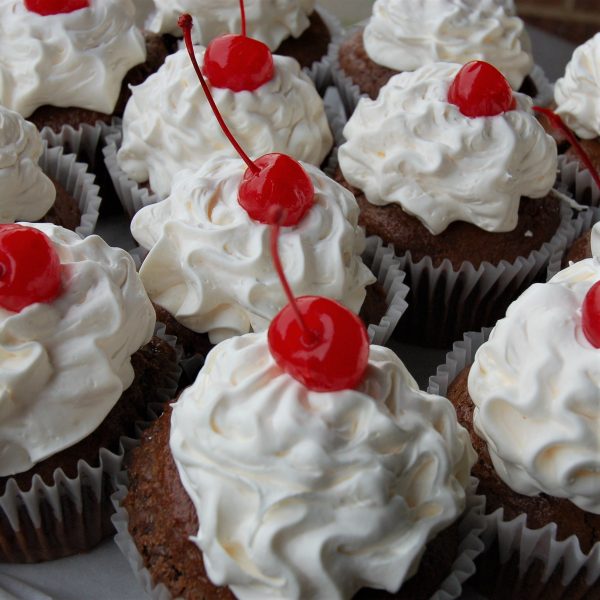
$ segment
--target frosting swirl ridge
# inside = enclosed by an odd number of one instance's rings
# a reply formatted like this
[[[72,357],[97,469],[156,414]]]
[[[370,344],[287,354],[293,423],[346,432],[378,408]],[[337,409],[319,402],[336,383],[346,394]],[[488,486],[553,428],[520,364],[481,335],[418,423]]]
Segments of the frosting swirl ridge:
[[[556,112],[563,118],[565,122],[581,139],[592,139],[600,136],[600,74],[600,32],[575,50],[571,59],[567,65],[564,77],[558,79],[555,85],[555,100],[557,104]]]

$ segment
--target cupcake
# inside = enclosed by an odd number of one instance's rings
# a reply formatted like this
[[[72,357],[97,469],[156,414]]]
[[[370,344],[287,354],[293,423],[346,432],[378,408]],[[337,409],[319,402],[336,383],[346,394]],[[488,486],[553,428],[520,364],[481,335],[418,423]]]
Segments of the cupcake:
[[[398,256],[406,256],[405,270],[410,271],[412,307],[421,306],[425,313],[405,320],[410,339],[417,343],[447,345],[465,330],[491,323],[504,312],[513,297],[498,299],[511,285],[524,286],[546,267],[550,253],[543,248],[553,239],[561,223],[561,202],[551,190],[556,176],[557,154],[555,141],[545,133],[531,111],[531,98],[521,93],[512,93],[502,75],[487,63],[474,62],[465,66],[449,63],[436,63],[392,77],[374,101],[363,97],[343,130],[346,141],[339,149],[337,179],[355,193],[361,210],[359,222],[368,232],[393,245]],[[458,304],[471,303],[463,321],[464,308],[450,303],[444,311],[435,298],[453,298]],[[438,311],[439,320],[426,315],[430,310]],[[428,333],[418,326],[431,321]]]
[[[245,8],[248,35],[264,43],[276,54],[293,57],[304,67],[309,67],[325,55],[332,37],[329,27],[315,8],[315,0],[280,0],[275,3],[265,0],[245,0]],[[240,32],[242,30],[239,0],[224,0],[217,2],[206,2],[202,0],[155,0],[138,10],[143,25],[148,31],[181,37],[181,32],[177,24],[178,16],[183,13],[189,13],[193,16],[196,27],[194,38],[196,43],[205,46],[216,37],[223,34]]]
[[[578,137],[581,144],[597,169],[600,170],[600,75],[598,67],[600,60],[600,32],[575,50],[571,59],[567,65],[564,77],[558,79],[555,85],[555,92],[556,112],[566,124]],[[562,148],[571,158],[578,159],[577,155],[565,140]]]
[[[599,350],[597,298],[600,264],[596,258],[588,258],[576,263],[556,275],[547,284],[535,284],[510,306],[505,317],[497,323],[488,340],[477,350],[472,367],[470,357],[456,365],[457,372],[466,365],[449,387],[448,396],[457,409],[459,419],[470,431],[479,459],[473,471],[480,481],[478,491],[486,495],[486,512],[502,509],[491,518],[499,537],[495,551],[499,552],[503,566],[484,564],[485,574],[496,573],[487,584],[506,598],[543,598],[549,591],[567,598],[582,598],[600,583],[600,426],[598,410],[598,354]],[[598,257],[600,249],[595,239],[592,251]]]
[[[198,167],[212,158],[238,155],[221,129],[204,94],[185,49],[169,56],[161,68],[141,85],[134,88],[124,113],[122,142],[116,158],[117,166],[130,179],[144,185],[148,182],[151,190],[163,199],[171,192],[173,177],[181,169]],[[313,84],[294,59],[273,55],[274,71],[265,83],[252,90],[234,91],[222,85],[211,85],[211,92],[220,111],[240,143],[251,156],[272,152],[284,152],[300,160],[319,166],[330,152],[333,140],[324,109],[324,105]],[[204,62],[205,49],[196,45],[195,52],[200,65]]]
[[[171,387],[176,366],[174,349],[165,340],[154,337],[155,315],[130,257],[125,251],[109,247],[96,235],[82,240],[77,234],[50,224],[0,225],[0,259],[3,267],[0,294],[0,343],[2,347],[2,418],[0,429],[0,560],[8,562],[33,562],[53,559],[89,549],[111,532],[108,474],[119,469],[122,456],[118,438],[134,433],[134,421],[145,417],[148,402],[165,400],[160,388]]]
[[[148,251],[140,269],[140,276],[151,299],[159,308],[159,319],[173,327],[173,333],[186,345],[188,334],[179,325],[195,333],[186,350],[206,351],[212,345],[232,336],[266,329],[271,319],[286,302],[278,277],[273,270],[269,246],[270,226],[254,220],[238,202],[238,191],[247,165],[239,158],[216,158],[205,162],[197,171],[180,171],[169,197],[158,203],[144,207],[135,215],[131,224],[131,233],[141,247]],[[281,239],[282,261],[295,294],[323,295],[338,300],[357,314],[365,300],[366,288],[376,280],[360,258],[365,246],[364,234],[358,223],[358,208],[352,195],[312,165],[302,163],[314,187],[314,204],[298,224],[284,229]]]
[[[368,346],[366,373],[355,389],[316,392],[290,376],[273,357],[265,332],[228,339],[213,350],[194,384],[183,392],[174,406],[149,430],[131,458],[129,492],[123,503],[128,515],[128,530],[118,514],[119,542],[132,562],[141,553],[141,576],[149,570],[152,597],[215,598],[426,598],[445,585],[443,581],[456,570],[456,557],[474,543],[463,540],[468,526],[458,533],[456,524],[465,510],[470,467],[475,458],[465,431],[457,425],[454,412],[446,399],[420,392],[402,363],[389,348]],[[460,594],[460,583],[450,595]]]
[[[55,3],[48,6],[41,2],[32,5],[19,0],[1,0],[0,5],[0,53],[3,58],[0,67],[0,74],[3,84],[0,94],[0,103],[32,121],[40,129],[47,126],[58,132],[64,124],[76,128],[83,123],[94,125],[98,120],[110,123],[113,116],[122,114],[129,93],[128,85],[140,83],[164,61],[166,49],[160,46],[160,39],[150,39],[145,43],[143,35],[133,22],[134,8],[132,0],[86,0],[56,9]]]
[[[513,89],[535,96],[538,91],[530,76],[533,66],[529,40],[522,20],[516,17],[513,0],[452,0],[421,2],[406,0],[377,0],[374,5],[372,15],[365,27],[358,29],[344,40],[335,52],[334,66],[339,68],[338,83],[348,80],[358,87],[360,92],[374,99],[390,78],[400,72],[413,71],[428,64],[443,62],[464,64],[473,60],[482,60],[490,63],[504,73]]]
[[[78,232],[82,235],[89,235],[94,229],[98,215],[100,199],[97,195],[98,188],[93,183],[94,178],[87,171],[87,166],[74,161],[74,157],[63,156],[62,148],[49,149],[44,147],[41,136],[35,126],[15,112],[0,106],[0,180],[3,192],[0,198],[0,223],[12,223],[16,221],[37,221],[50,222]],[[44,168],[39,164],[43,162]]]

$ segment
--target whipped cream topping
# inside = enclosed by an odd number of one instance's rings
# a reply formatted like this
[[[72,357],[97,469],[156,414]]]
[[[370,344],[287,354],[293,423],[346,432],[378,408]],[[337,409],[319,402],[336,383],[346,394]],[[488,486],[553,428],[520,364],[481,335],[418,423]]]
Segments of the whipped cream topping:
[[[212,159],[198,170],[181,172],[170,196],[164,201],[144,207],[135,215],[131,225],[132,234],[139,244],[150,251],[142,265],[140,274],[150,298],[168,311],[183,325],[196,332],[208,332],[212,343],[247,332],[264,330],[275,315],[287,302],[272,262],[269,226],[253,221],[238,202],[238,189],[246,166],[240,158]],[[322,295],[338,300],[354,312],[358,312],[365,297],[365,287],[376,280],[361,259],[364,243],[364,233],[358,225],[358,207],[352,194],[311,165],[303,164],[315,187],[315,203],[298,225],[281,229],[279,249],[284,270],[295,295]]]
[[[75,233],[50,224],[26,224],[48,235],[61,260],[63,291],[52,303],[35,303],[16,313],[0,308],[0,476],[7,476],[27,470],[40,461],[78,442],[97,428],[135,377],[129,357],[151,338],[155,321],[154,310],[144,290],[131,257],[123,250],[109,247],[100,237],[90,236],[83,240]]]
[[[458,220],[469,222],[487,231],[510,231],[517,225],[520,196],[542,197],[550,191],[556,178],[557,158],[556,143],[544,131],[532,113],[530,97],[514,92],[517,109],[496,116],[471,118],[463,115],[457,106],[447,101],[448,90],[461,65],[446,63],[436,63],[394,76],[381,90],[376,101],[363,97],[343,130],[346,141],[339,149],[339,164],[346,180],[363,191],[370,203],[378,205],[397,203],[408,213],[415,216],[434,234],[440,233],[452,222]]]
[[[196,42],[205,46],[218,35],[241,32],[241,22],[239,0],[154,0],[155,7],[147,15],[144,25],[149,30],[158,33],[167,33],[181,37],[181,31],[177,25],[178,16],[182,13],[190,13],[194,18],[193,37]],[[289,37],[298,37],[310,26],[308,17],[314,10],[316,0],[245,0],[246,23],[248,35],[265,43],[271,50],[275,50],[283,40]]]
[[[600,32],[582,45],[576,48],[571,59],[567,65],[564,77],[557,80],[554,93],[557,106],[556,111],[570,128],[582,139],[592,139],[600,136]]]
[[[533,285],[509,307],[506,317],[498,322],[489,339],[478,351],[468,379],[469,392],[476,406],[474,420],[476,431],[487,443],[493,463],[500,477],[516,492],[527,495],[545,494],[568,499],[583,510],[600,515],[600,350],[592,346],[582,331],[581,308],[585,295],[592,285],[600,279],[600,263],[596,257],[578,262],[560,272],[547,283]]]
[[[63,14],[43,16],[28,10],[22,0],[0,0],[0,103],[26,117],[43,105],[66,107],[73,106],[109,114],[113,112],[124,76],[130,68],[146,60],[144,37],[134,23],[134,7],[131,0],[90,0],[90,7]]]
[[[56,192],[53,183],[43,172],[38,163],[43,151],[42,139],[35,125],[25,120],[17,113],[0,106],[0,190],[0,223],[10,223],[17,220],[36,221],[45,215],[54,203]]]
[[[525,77],[533,68],[533,60],[529,50],[530,44],[521,19],[515,16],[515,8],[512,0],[406,0],[376,0],[371,19],[365,28],[363,36],[365,49],[370,58],[376,63],[398,71],[412,71],[426,64],[437,62],[467,63],[473,60],[482,60],[491,63],[503,73],[514,89],[519,89]]]
[[[139,182],[150,181],[151,188],[163,198],[170,192],[174,175],[183,168],[196,168],[211,157],[238,155],[222,131],[202,90],[186,50],[183,49],[168,57],[162,67],[142,84],[134,88],[123,117],[123,142],[117,156],[120,167],[133,179]],[[333,140],[326,118],[323,101],[310,80],[302,71],[295,59],[274,55],[275,74],[272,80],[253,91],[234,92],[223,88],[211,88],[214,99],[225,121],[240,144],[250,156],[257,157],[270,152],[280,152],[288,154],[299,160],[320,165],[331,148]],[[195,47],[199,64],[203,64],[204,48]]]
[[[182,482],[198,513],[200,530],[191,540],[201,549],[208,576],[217,585],[227,585],[240,600],[273,598],[326,600],[350,598],[363,586],[396,591],[416,570],[426,543],[461,514],[465,505],[465,488],[475,456],[466,431],[457,424],[454,410],[447,399],[422,392],[397,356],[385,347],[371,346],[367,371],[358,389],[329,393],[312,392],[278,368],[269,351],[265,333],[244,335],[224,342],[211,351],[195,383],[184,391],[172,410],[170,447]]]

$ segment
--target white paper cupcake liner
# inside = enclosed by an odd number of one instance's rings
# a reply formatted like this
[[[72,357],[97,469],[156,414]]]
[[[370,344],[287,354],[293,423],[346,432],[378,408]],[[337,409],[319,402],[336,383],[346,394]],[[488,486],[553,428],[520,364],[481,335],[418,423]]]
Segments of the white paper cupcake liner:
[[[65,152],[77,155],[78,158],[88,163],[91,169],[96,169],[97,150],[103,136],[104,126],[101,122],[97,122],[95,126],[86,124],[82,124],[76,129],[68,125],[64,125],[59,132],[55,132],[52,128],[46,126],[42,128],[41,133],[42,138],[46,140],[49,147],[62,146]]]
[[[339,90],[348,118],[352,115],[361,97],[368,97],[368,94],[362,92],[359,87],[343,70],[340,65],[339,58],[340,45],[358,31],[365,28],[366,20],[349,29],[344,37],[336,42],[330,45],[327,57],[331,70],[331,77],[334,84]],[[553,102],[553,87],[542,69],[539,65],[535,64],[529,76],[534,83],[537,89],[537,95],[532,98],[535,105],[546,106]]]
[[[81,216],[80,224],[75,230],[81,237],[85,237],[93,233],[97,223],[101,201],[99,194],[99,188],[95,183],[95,176],[88,172],[87,165],[76,161],[76,154],[64,154],[62,145],[50,148],[47,147],[47,143],[45,140],[43,153],[39,162],[40,166],[45,173],[58,181],[73,198],[77,201]]]
[[[34,475],[29,491],[22,491],[13,477],[8,481],[4,492],[0,497],[0,555],[3,562],[34,562],[53,559],[89,549],[111,533],[109,518],[112,510],[109,498],[112,491],[110,481],[122,468],[125,451],[122,441],[117,452],[100,447],[98,463],[95,467],[82,460],[77,461],[77,477],[69,478],[62,469],[55,469],[53,476],[54,484],[46,485],[39,475]],[[178,368],[167,375],[169,386],[155,390],[157,402],[166,402],[172,398],[177,386],[180,373]],[[163,325],[158,323],[154,333],[175,348],[176,338],[165,334]]]
[[[583,598],[584,594],[580,595],[570,595],[569,586],[584,583],[590,587],[594,585],[600,590],[600,541],[595,544],[589,553],[582,553],[577,539],[573,536],[563,541],[556,540],[556,523],[551,523],[539,529],[531,529],[526,526],[526,516],[522,515],[510,521],[503,520],[503,509],[498,509],[494,513],[485,516],[486,528],[483,538],[487,549],[497,540],[500,563],[506,563],[513,556],[517,557],[519,577],[514,590],[506,589],[509,578],[498,564],[498,589],[502,590],[499,597],[516,598],[520,581],[534,577],[539,580],[533,590],[529,589],[526,597],[531,599],[545,596],[567,598]],[[438,367],[435,375],[430,378],[428,392],[445,396],[450,385],[457,375],[466,367],[472,365],[476,351],[489,337],[492,328],[487,328],[477,332],[464,333],[463,340],[454,343],[452,351],[447,354],[446,363]],[[556,584],[565,587],[557,596]]]
[[[596,207],[600,205],[600,190],[587,169],[581,168],[579,161],[568,156],[564,155],[560,155],[558,160],[559,172],[557,183],[562,189],[567,189],[579,204]]]
[[[460,539],[458,553],[450,572],[437,591],[432,595],[430,600],[453,600],[462,594],[462,584],[475,573],[475,560],[485,548],[481,538],[487,525],[483,514],[485,505],[484,497],[474,494],[478,481],[472,477],[467,494],[467,506],[459,524],[459,533]],[[128,514],[122,503],[127,494],[128,479],[126,471],[121,471],[115,479],[115,491],[111,498],[116,511],[111,518],[116,531],[115,542],[128,562],[138,582],[146,594],[153,600],[172,600],[172,596],[167,587],[161,583],[155,585],[150,572],[145,566],[143,560],[129,531],[129,521]]]
[[[387,310],[378,323],[366,324],[371,344],[384,345],[388,342],[400,319],[408,306],[406,299],[410,289],[404,283],[405,274],[400,268],[400,260],[395,255],[392,248],[385,247],[379,238],[372,238],[367,239],[367,244],[362,256],[364,262],[377,278],[377,283],[381,285],[386,296]]]

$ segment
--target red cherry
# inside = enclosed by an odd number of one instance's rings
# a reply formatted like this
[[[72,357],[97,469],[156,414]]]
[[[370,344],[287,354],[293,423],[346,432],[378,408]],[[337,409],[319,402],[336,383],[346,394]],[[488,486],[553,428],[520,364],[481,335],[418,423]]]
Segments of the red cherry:
[[[244,91],[252,91],[273,79],[274,67],[272,55],[268,47],[258,40],[240,35],[229,34],[218,37],[211,41],[205,51],[203,71],[213,87],[230,89],[235,92]]]
[[[268,333],[269,348],[276,362],[282,369],[311,390],[320,392],[335,391],[354,388],[361,380],[368,364],[369,342],[366,330],[359,317],[337,302],[327,298],[315,296],[305,296],[295,299],[309,334],[307,336],[290,303],[280,311],[271,323]]]
[[[0,225],[0,306],[10,311],[19,312],[26,307],[37,302],[52,302],[61,292],[61,264],[57,253],[48,237],[37,229],[15,224]]]
[[[457,74],[449,88],[448,95],[448,102],[458,106],[462,114],[468,117],[475,117],[494,116],[514,109],[516,105],[510,85],[500,71],[490,64],[482,61],[473,61],[464,65]]]
[[[582,329],[588,341],[596,348],[600,348],[600,280],[589,289],[584,299],[582,307]]]
[[[547,108],[537,106],[533,106],[533,110],[546,116],[550,122],[551,126],[565,135],[594,180],[600,190],[600,175],[594,164],[585,150],[578,140],[576,136],[563,121],[559,115],[553,111]]]
[[[284,215],[280,224],[288,226],[297,224],[314,202],[314,190],[312,182],[300,164],[289,156],[277,153],[267,154],[254,161],[245,153],[228,128],[220,114],[196,60],[191,38],[192,19],[189,14],[184,14],[179,17],[178,24],[183,31],[185,44],[192,63],[208,101],[224,133],[248,167],[244,174],[238,193],[238,201],[253,219],[266,224],[276,224],[275,218]]]
[[[246,169],[238,194],[238,200],[240,204],[248,213],[251,218],[264,224],[273,224],[278,211],[284,218],[278,223],[285,226],[291,226],[297,224],[314,203],[314,188],[311,180],[299,163],[287,155],[278,153],[270,153],[259,158],[253,162],[260,169],[257,174],[250,169]]]
[[[89,0],[24,0],[25,7],[30,11],[45,16],[73,12],[90,6]]]

